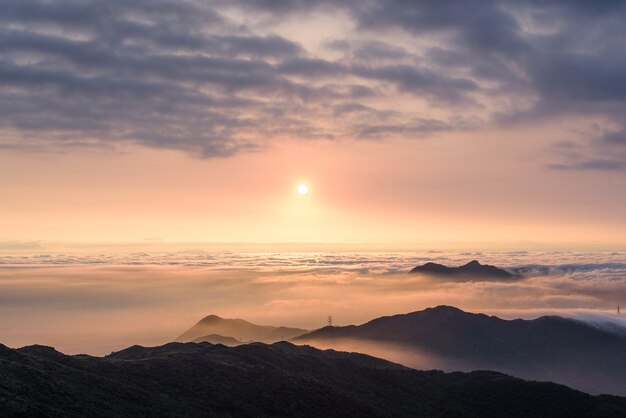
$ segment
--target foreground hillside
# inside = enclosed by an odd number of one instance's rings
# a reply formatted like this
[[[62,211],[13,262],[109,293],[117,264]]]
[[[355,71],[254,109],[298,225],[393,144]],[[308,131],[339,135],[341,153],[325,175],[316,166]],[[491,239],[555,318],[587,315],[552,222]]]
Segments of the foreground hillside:
[[[529,320],[506,320],[481,314],[468,313],[453,307],[440,306],[413,313],[378,318],[360,326],[326,327],[295,339],[295,342],[372,354],[413,367],[430,369],[435,368],[448,371],[495,370],[527,379],[558,382],[591,393],[608,393],[626,396],[626,385],[623,380],[626,373],[626,335],[601,329],[580,321],[553,316]]]
[[[16,350],[0,345],[0,416],[188,416],[261,417],[268,416],[333,417],[416,416],[439,417],[619,417],[626,416],[626,398],[588,395],[556,384],[528,382],[493,372],[451,373],[417,371],[365,355],[318,350],[282,342],[271,345],[253,344],[230,347],[205,343],[172,343],[159,347],[147,348],[134,346],[103,358],[84,356],[68,356],[47,347],[31,346]]]

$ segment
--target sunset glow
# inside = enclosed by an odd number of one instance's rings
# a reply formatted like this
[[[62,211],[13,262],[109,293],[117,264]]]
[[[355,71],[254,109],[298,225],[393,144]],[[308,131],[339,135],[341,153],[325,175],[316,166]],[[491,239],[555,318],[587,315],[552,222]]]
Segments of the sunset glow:
[[[299,186],[298,184],[297,190],[300,195],[306,195],[309,191],[309,189],[307,185],[305,184],[300,184]]]
[[[253,1],[249,0],[0,0],[0,416],[123,416],[144,415],[183,416],[405,416],[408,411],[445,416],[535,416],[552,416],[549,411],[616,411],[626,417],[626,143],[626,1],[498,0]],[[67,353],[105,357],[63,356],[47,347]]]

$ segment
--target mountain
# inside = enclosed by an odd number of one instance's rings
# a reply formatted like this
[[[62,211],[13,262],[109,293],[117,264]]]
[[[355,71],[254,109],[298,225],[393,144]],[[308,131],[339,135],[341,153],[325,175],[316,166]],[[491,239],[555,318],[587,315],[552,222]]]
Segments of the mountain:
[[[491,265],[486,265],[480,264],[476,259],[466,264],[458,267],[449,267],[439,264],[430,262],[414,268],[408,273],[413,274],[418,273],[437,276],[446,276],[455,277],[463,279],[509,279],[517,276],[507,271]]]
[[[439,368],[446,371],[494,370],[527,379],[558,382],[591,393],[606,393],[626,395],[624,380],[626,373],[626,335],[599,328],[581,321],[554,316],[547,316],[532,320],[505,320],[492,316],[468,313],[452,307],[440,306],[413,313],[378,318],[360,326],[326,327],[294,339],[295,343],[304,343],[326,348],[335,348],[372,354],[416,368]]]
[[[176,338],[176,342],[189,342],[201,339],[205,336],[215,334],[226,337],[230,337],[238,341],[249,342],[261,342],[270,343],[284,340],[288,340],[308,332],[308,330],[296,328],[268,326],[257,325],[241,319],[227,319],[214,315],[209,315],[202,319],[192,327]]]
[[[259,343],[229,347],[204,343],[172,343],[158,347],[133,346],[105,357],[67,356],[48,347],[34,346],[14,350],[0,344],[0,417],[71,416],[123,416],[300,417],[527,417],[623,417],[626,413],[626,398],[607,396],[593,396],[553,383],[528,382],[495,372],[445,373],[438,371],[419,371],[361,354],[324,351],[283,342],[269,345]]]
[[[233,346],[241,344],[241,342],[231,337],[226,337],[221,335],[215,334],[210,334],[208,335],[202,336],[195,339],[191,342],[207,342],[213,344],[222,344],[228,346]]]

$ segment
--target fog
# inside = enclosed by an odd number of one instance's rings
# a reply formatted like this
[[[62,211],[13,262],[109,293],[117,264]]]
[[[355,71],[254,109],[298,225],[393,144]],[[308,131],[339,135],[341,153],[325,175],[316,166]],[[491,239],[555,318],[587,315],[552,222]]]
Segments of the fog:
[[[306,344],[321,349],[332,349],[341,351],[361,353],[384,359],[410,367],[425,370],[429,370],[434,369],[452,371],[465,369],[464,365],[431,353],[411,347],[406,345],[365,340],[360,339],[340,338],[342,339],[324,340],[314,339],[306,341]],[[294,342],[297,344],[303,344],[296,341]]]
[[[284,252],[269,253],[195,250],[133,252],[115,251],[48,252],[35,247],[28,251],[0,252],[0,342],[13,348],[31,344],[51,345],[64,352],[102,355],[133,344],[154,345],[170,341],[206,315],[214,314],[227,318],[242,318],[258,324],[280,325],[313,329],[325,326],[329,314],[336,325],[361,324],[379,316],[410,312],[442,304],[454,306],[472,312],[481,312],[507,318],[532,318],[548,314],[571,316],[604,326],[626,326],[625,318],[615,315],[617,304],[626,305],[626,254],[617,252],[456,252],[424,251],[415,253],[347,252]],[[455,282],[405,274],[415,265],[430,261],[451,265],[463,264],[473,259],[524,273],[521,280],[493,282]]]

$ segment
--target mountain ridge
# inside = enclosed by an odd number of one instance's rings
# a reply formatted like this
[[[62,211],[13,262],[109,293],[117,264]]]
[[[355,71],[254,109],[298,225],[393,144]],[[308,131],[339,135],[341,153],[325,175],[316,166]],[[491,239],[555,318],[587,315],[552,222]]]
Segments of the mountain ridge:
[[[260,342],[271,343],[283,340],[288,340],[306,333],[310,330],[282,326],[258,325],[242,319],[233,319],[223,318],[213,314],[204,317],[194,325],[176,338],[175,341],[180,342],[200,341],[204,336],[214,335],[218,335],[225,338],[231,338],[239,342]]]
[[[622,376],[626,369],[626,360],[622,355],[626,350],[626,336],[604,330],[578,320],[553,316],[546,316],[531,320],[516,319],[506,320],[493,316],[465,312],[457,308],[444,305],[419,311],[377,318],[361,325],[344,327],[326,327],[293,339],[297,343],[307,343],[326,348],[349,348],[358,351],[362,346],[365,353],[375,353],[376,344],[385,344],[384,358],[417,368],[440,368],[446,371],[494,370],[528,379],[559,382],[592,393],[603,392],[626,395],[626,390],[622,383]],[[414,352],[412,356],[399,357],[401,351]]]
[[[221,344],[229,346],[240,345],[242,342],[232,337],[224,336],[217,334],[209,334],[194,339],[190,342],[197,342],[195,343],[203,342],[207,342],[213,344]]]
[[[482,264],[475,259],[465,264],[457,267],[450,267],[440,264],[432,262],[428,262],[409,271],[409,274],[423,274],[435,276],[448,276],[469,279],[509,279],[517,277],[517,275],[503,269],[487,264]]]

